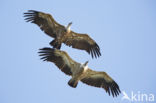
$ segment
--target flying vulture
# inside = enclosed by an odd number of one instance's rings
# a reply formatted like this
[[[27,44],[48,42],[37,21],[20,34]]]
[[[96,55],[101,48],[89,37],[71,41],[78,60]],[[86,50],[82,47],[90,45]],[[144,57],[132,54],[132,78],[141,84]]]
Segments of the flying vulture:
[[[66,27],[56,22],[53,17],[49,14],[48,14],[41,12],[33,10],[28,10],[28,12],[24,13],[25,20],[28,22],[30,22],[38,25],[40,28],[42,30],[48,35],[53,38],[55,39],[49,43],[54,48],[60,49],[61,48],[61,44],[63,43],[67,45],[73,47],[71,48],[76,48],[82,50],[84,50],[90,54],[91,54],[92,58],[96,58],[100,56],[101,56],[100,49],[96,42],[86,34],[82,34],[74,32],[75,31],[70,30],[70,27],[72,23],[71,21]]]
[[[91,86],[93,86],[105,89],[105,91],[110,95],[111,93],[113,97],[119,95],[120,91],[118,84],[105,72],[100,72],[89,69],[87,65],[88,63],[88,61],[83,64],[81,64],[75,61],[71,58],[70,57],[65,51],[57,50],[59,49],[47,48],[43,48],[39,51],[41,58],[44,61],[53,62],[61,71],[70,76],[72,76],[68,83],[71,87],[76,88],[79,81],[80,81]]]

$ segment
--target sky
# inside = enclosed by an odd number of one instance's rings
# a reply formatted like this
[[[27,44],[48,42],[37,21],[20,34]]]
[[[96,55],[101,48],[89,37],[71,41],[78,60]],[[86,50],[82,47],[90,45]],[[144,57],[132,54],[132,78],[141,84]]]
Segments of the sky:
[[[96,41],[100,47],[102,55],[99,59],[93,59],[84,51],[70,48],[65,45],[60,49],[65,51],[76,61],[82,63],[89,60],[88,66],[92,69],[98,71],[105,71],[117,82],[120,87],[121,91],[125,91],[131,98],[132,93],[138,96],[145,93],[149,98],[151,94],[156,96],[156,53],[156,0],[88,0],[41,0],[0,0],[0,76],[0,103],[105,103],[130,103],[130,100],[122,100],[123,94],[121,93],[118,97],[114,98],[110,96],[101,88],[95,88],[79,82],[77,88],[72,88],[67,84],[71,77],[68,76],[61,72],[54,64],[47,62],[43,62],[38,55],[38,48],[50,47],[49,43],[52,39],[41,31],[37,25],[30,23],[24,21],[23,13],[29,10],[36,10],[52,14],[56,21],[63,25],[67,25],[71,20],[73,23],[71,29],[76,32],[81,33],[86,33]],[[145,103],[149,102],[144,100],[140,103]],[[135,102],[137,101],[131,101],[131,103]],[[152,103],[156,101],[155,99]]]

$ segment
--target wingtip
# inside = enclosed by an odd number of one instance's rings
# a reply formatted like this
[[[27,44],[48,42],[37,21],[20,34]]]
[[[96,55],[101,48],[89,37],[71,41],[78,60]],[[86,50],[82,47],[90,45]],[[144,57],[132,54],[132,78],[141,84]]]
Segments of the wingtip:
[[[119,87],[117,83],[114,81],[111,88],[112,88],[111,91],[112,91],[114,96],[112,97],[117,97],[121,92]]]
[[[117,83],[114,81],[111,83],[107,85],[109,86],[105,87],[106,86],[102,87],[105,89],[106,93],[108,93],[108,95],[113,97],[113,98],[118,96],[121,92],[119,87]]]
[[[43,47],[45,48],[41,48],[38,50],[53,50],[53,48],[47,47]]]
[[[53,49],[52,48],[44,47],[45,48],[40,48],[38,52],[40,57],[42,57],[40,59],[44,61],[49,61],[49,59],[53,54]]]
[[[99,47],[95,42],[94,46],[91,47],[88,51],[89,55],[90,53],[93,59],[96,58],[96,59],[100,57],[101,55],[100,48]]]

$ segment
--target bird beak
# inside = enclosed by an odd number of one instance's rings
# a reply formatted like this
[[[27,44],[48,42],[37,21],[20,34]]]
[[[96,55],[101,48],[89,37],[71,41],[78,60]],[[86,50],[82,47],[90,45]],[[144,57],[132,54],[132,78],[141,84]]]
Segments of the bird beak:
[[[72,25],[72,21],[71,23],[70,21],[69,26]]]
[[[87,66],[89,61],[86,61],[84,64],[84,66]]]

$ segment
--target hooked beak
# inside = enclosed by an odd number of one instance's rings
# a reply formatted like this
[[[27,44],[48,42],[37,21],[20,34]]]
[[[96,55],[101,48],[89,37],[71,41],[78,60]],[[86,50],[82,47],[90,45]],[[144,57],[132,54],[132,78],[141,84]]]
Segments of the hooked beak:
[[[72,24],[72,22],[71,22],[67,25],[71,26]]]
[[[84,64],[84,66],[87,66],[89,61],[86,61]]]

